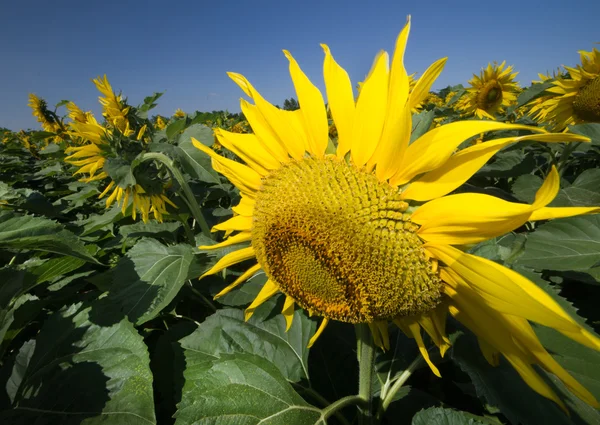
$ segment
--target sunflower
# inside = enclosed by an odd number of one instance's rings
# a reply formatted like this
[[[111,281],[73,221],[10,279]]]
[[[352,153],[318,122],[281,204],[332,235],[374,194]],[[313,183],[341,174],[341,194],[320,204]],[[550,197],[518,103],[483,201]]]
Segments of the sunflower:
[[[329,106],[339,134],[337,148],[329,142],[327,112],[321,92],[312,84],[289,52],[284,51],[301,108],[295,112],[283,111],[266,101],[242,74],[228,74],[255,103],[241,100],[241,108],[255,134],[238,134],[219,129],[215,132],[222,145],[243,160],[246,165],[223,157],[193,139],[195,146],[212,158],[213,167],[229,179],[241,192],[241,202],[233,208],[236,216],[214,227],[213,231],[237,232],[221,243],[199,247],[205,250],[227,247],[235,247],[202,276],[211,275],[240,262],[253,259],[257,262],[216,296],[222,296],[262,269],[269,279],[246,311],[247,320],[261,303],[280,292],[286,295],[282,313],[290,327],[296,305],[323,319],[310,342],[311,346],[331,320],[369,324],[375,345],[389,349],[388,322],[393,322],[415,341],[434,374],[441,375],[429,357],[421,332],[426,331],[443,355],[451,344],[445,332],[445,319],[449,313],[473,331],[479,339],[484,357],[496,365],[500,352],[534,390],[565,408],[563,403],[534,368],[535,364],[557,375],[578,397],[597,407],[595,398],[551,358],[537,339],[529,320],[548,326],[585,345],[600,350],[600,340],[577,324],[553,299],[532,282],[513,271],[487,259],[466,253],[459,247],[487,240],[522,226],[525,222],[600,211],[596,208],[547,208],[559,189],[559,175],[553,167],[531,205],[509,202],[489,195],[474,193],[448,194],[465,182],[500,149],[518,141],[533,140],[544,142],[590,141],[578,135],[550,134],[539,128],[491,121],[470,120],[443,125],[428,132],[410,144],[412,108],[425,98],[447,59],[438,60],[425,72],[411,93],[403,58],[410,27],[410,21],[399,35],[390,69],[386,52],[379,53],[356,101],[348,74],[335,62],[329,48],[324,44],[324,79]],[[481,133],[501,130],[528,130],[537,134],[494,139],[454,152],[462,142]]]
[[[158,130],[161,130],[167,127],[167,123],[159,114],[156,118],[155,124],[155,128]]]
[[[580,51],[581,64],[574,68],[564,66],[565,70],[570,74],[564,78],[559,77],[555,79],[552,87],[546,90],[546,94],[531,110],[539,121],[547,121],[554,130],[561,130],[572,124],[588,122],[600,122],[600,51],[595,48],[590,52]]]
[[[80,123],[85,123],[89,122],[93,118],[93,114],[89,111],[85,112],[78,106],[73,102],[68,102],[66,106],[68,113],[69,118],[73,121],[76,121]]]
[[[92,80],[98,89],[104,96],[99,97],[99,100],[103,107],[103,115],[108,123],[123,133],[129,125],[128,116],[130,109],[126,104],[121,95],[116,95],[113,90],[108,80],[106,74],[102,77],[97,77],[96,79]]]
[[[187,115],[186,114],[182,109],[178,108],[175,112],[173,116],[173,117],[177,119],[182,118],[183,118]]]
[[[513,67],[509,66],[505,68],[505,61],[498,65],[489,63],[486,69],[481,71],[479,76],[475,75],[469,82],[471,86],[457,104],[457,108],[462,112],[464,116],[470,116],[474,115],[479,118],[484,118],[495,119],[494,114],[504,112],[506,107],[516,102],[517,94],[519,88],[518,84],[514,79],[518,73],[513,71]]]
[[[88,175],[79,181],[87,182],[103,180],[111,177],[104,169],[106,161],[109,157],[114,157],[111,140],[121,134],[99,124],[91,113],[87,118],[87,123],[75,120],[69,124],[71,138],[85,142],[82,146],[68,147],[65,151],[69,156],[64,160],[72,165],[80,168],[74,173]],[[121,206],[122,212],[125,216],[130,199],[132,203],[131,216],[135,220],[139,211],[144,223],[148,221],[151,213],[157,221],[162,222],[163,215],[167,213],[166,203],[176,207],[166,196],[162,184],[158,187],[150,181],[148,185],[154,188],[154,193],[149,193],[139,184],[123,187],[111,180],[98,198],[103,198],[112,190],[106,201],[106,208],[110,207],[115,201]],[[128,124],[121,136],[128,138],[134,135]],[[136,139],[138,143],[144,136],[146,129],[145,125],[137,133]]]
[[[63,124],[59,119],[56,114],[52,112],[48,109],[46,101],[32,93],[30,93],[28,106],[32,109],[32,114],[41,125],[44,131],[53,133],[57,133],[54,139],[54,141],[58,142],[64,139],[61,134],[64,128]]]

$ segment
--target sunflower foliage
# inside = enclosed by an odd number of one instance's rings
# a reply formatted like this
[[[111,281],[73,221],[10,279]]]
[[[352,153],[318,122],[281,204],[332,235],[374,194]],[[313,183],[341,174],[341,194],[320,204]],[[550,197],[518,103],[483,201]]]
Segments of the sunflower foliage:
[[[7,424],[292,424],[600,424],[600,412],[577,396],[555,375],[535,366],[542,380],[557,394],[562,406],[531,388],[503,355],[489,356],[473,331],[450,316],[445,327],[450,346],[442,358],[432,339],[424,334],[424,346],[442,378],[433,375],[414,340],[397,327],[385,324],[390,344],[375,352],[369,403],[357,398],[360,377],[355,328],[349,324],[332,320],[315,342],[321,321],[303,309],[286,310],[288,299],[280,293],[247,310],[270,283],[263,269],[245,276],[249,260],[210,272],[220,260],[236,251],[233,245],[204,250],[230,234],[218,225],[238,215],[235,209],[244,200],[237,186],[225,178],[206,151],[217,153],[231,164],[243,164],[242,156],[219,143],[220,130],[241,135],[252,134],[251,118],[223,111],[186,113],[180,110],[170,117],[151,114],[162,94],[149,95],[137,107],[112,89],[105,75],[93,81],[101,92],[102,117],[95,117],[70,101],[61,101],[53,110],[38,96],[29,100],[43,131],[0,131],[0,420]],[[517,271],[547,293],[579,326],[594,335],[600,331],[600,215],[590,214],[548,221],[527,221],[512,232],[463,247],[465,251]],[[579,118],[559,130],[588,137],[592,142],[555,143],[521,142],[503,148],[454,193],[476,192],[517,203],[531,203],[554,166],[560,176],[560,190],[549,207],[600,207],[600,123]],[[554,83],[577,75],[588,78],[595,69],[591,52],[578,69],[544,79],[517,93],[510,74],[490,66],[477,77],[477,86],[496,90],[483,99],[495,109],[482,112],[501,122],[553,129],[565,118],[543,112],[543,105],[562,93]],[[461,84],[430,92],[412,111],[411,144],[428,131],[450,123],[474,119],[477,109],[473,87]],[[595,399],[600,399],[600,353],[573,341],[550,327],[533,324],[535,333],[552,358],[587,389]],[[457,152],[500,137],[514,137],[516,129],[476,135],[463,141]],[[329,112],[329,150],[338,146],[338,130]],[[497,101],[504,83],[511,91],[507,104]],[[247,282],[231,289],[232,282],[242,279]],[[251,245],[248,240],[240,242],[243,250]],[[499,75],[498,82],[485,81]]]

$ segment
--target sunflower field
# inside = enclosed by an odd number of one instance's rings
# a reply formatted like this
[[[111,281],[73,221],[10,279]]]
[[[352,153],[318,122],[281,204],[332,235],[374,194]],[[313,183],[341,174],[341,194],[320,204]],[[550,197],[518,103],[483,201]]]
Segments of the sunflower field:
[[[285,52],[296,93],[280,107],[268,102],[242,74],[228,73],[242,90],[241,113],[175,111],[171,117],[152,114],[163,93],[155,93],[135,107],[102,76],[94,79],[103,115],[85,111],[74,98],[50,106],[41,93],[29,95],[29,105],[41,128],[27,131],[0,129],[0,424],[74,424],[365,425],[600,424],[600,61],[600,50],[580,51],[581,62],[543,75],[525,88],[516,83],[518,64],[487,63],[470,81],[436,91],[431,90],[447,59],[439,59],[425,70],[406,70],[403,59],[411,22],[399,34],[393,54],[379,53],[363,82],[353,81],[324,44],[324,92],[318,89],[289,52]]]

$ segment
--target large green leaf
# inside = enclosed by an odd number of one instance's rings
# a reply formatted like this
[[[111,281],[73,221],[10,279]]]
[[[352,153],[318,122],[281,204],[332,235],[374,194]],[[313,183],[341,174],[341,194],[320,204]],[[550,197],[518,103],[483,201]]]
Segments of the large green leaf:
[[[9,212],[2,212],[0,215],[0,249],[24,249],[44,251],[77,257],[90,262],[99,263],[96,259],[88,253],[85,246],[78,237],[66,229],[61,225],[49,219],[31,216],[22,216]]]
[[[496,425],[499,423],[483,417],[473,415],[467,412],[438,407],[431,407],[417,413],[412,420],[412,425],[490,425]]]
[[[176,416],[176,425],[208,424],[230,425],[304,425],[327,424],[320,410],[310,405],[296,393],[278,369],[264,357],[245,353],[221,354],[217,357],[189,348],[185,352],[187,367],[185,373],[186,382]]]
[[[556,197],[550,205],[551,206],[596,206],[600,205],[600,169],[588,169],[580,174],[571,185],[560,190]]]
[[[153,239],[142,239],[123,257],[111,272],[112,282],[108,296],[101,299],[93,311],[93,316],[103,316],[105,311],[112,315],[111,310],[117,309],[131,321],[137,324],[142,324],[153,318],[172,301],[179,291],[187,278],[188,270],[193,257],[192,247],[185,244],[166,246]]]
[[[583,123],[585,124],[580,124],[569,126],[569,130],[574,133],[586,136],[590,138],[593,145],[600,146],[600,124],[596,123]]]
[[[600,215],[590,215],[560,219],[542,225],[534,232],[528,235],[524,251],[518,259],[515,263],[537,269],[582,271],[593,275],[600,264]]]
[[[104,164],[103,168],[108,174],[112,180],[119,186],[124,188],[136,185],[136,180],[133,174],[132,169],[131,163],[121,158],[107,158]]]
[[[0,419],[13,425],[50,424],[73,425],[83,424],[92,425],[109,423],[114,425],[155,424],[152,377],[149,367],[149,356],[144,342],[131,323],[124,319],[111,326],[100,326],[90,321],[88,307],[79,304],[60,310],[45,323],[35,341],[27,344],[22,349],[14,366],[9,392],[12,399],[12,409],[3,413]]]
[[[255,314],[248,322],[244,322],[244,313],[236,309],[224,309],[218,311],[203,322],[196,331],[181,341],[182,347],[190,352],[198,352],[215,357],[235,352],[255,354],[273,363],[280,371],[286,379],[295,382],[308,377],[308,351],[307,344],[315,329],[315,324],[301,311],[297,310],[294,314],[294,319],[291,328],[286,332],[286,324],[283,316],[278,314],[267,317],[271,313],[267,309],[257,310]]]
[[[218,174],[213,170],[210,157],[194,147],[192,141],[188,138],[180,142],[176,150],[178,160],[185,172],[194,178],[198,179],[205,182],[215,184],[220,184],[220,180]]]

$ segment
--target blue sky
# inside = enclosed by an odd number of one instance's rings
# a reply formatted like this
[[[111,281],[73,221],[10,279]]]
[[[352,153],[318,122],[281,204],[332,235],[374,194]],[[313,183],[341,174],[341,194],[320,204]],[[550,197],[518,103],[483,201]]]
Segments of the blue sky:
[[[409,13],[412,17],[412,28],[405,57],[407,71],[421,73],[437,58],[449,56],[448,62],[434,89],[465,82],[490,61],[506,61],[519,71],[518,80],[526,86],[541,73],[562,64],[573,65],[579,62],[578,50],[591,50],[600,39],[597,22],[600,11],[600,3],[589,0],[499,2],[430,0],[425,2],[383,1],[216,1],[113,1],[22,1],[0,3],[0,125],[14,130],[39,127],[27,106],[27,93],[34,92],[53,105],[63,99],[75,101],[81,108],[99,113],[98,94],[90,79],[106,73],[114,89],[122,91],[134,106],[155,91],[165,91],[155,112],[169,117],[178,107],[188,112],[225,109],[237,113],[242,92],[226,75],[226,70],[243,73],[267,99],[276,104],[295,95],[282,49],[289,50],[309,77],[323,90],[321,42],[329,45],[336,60],[348,71],[353,83],[364,78],[377,51],[383,48],[391,53],[395,39]]]

